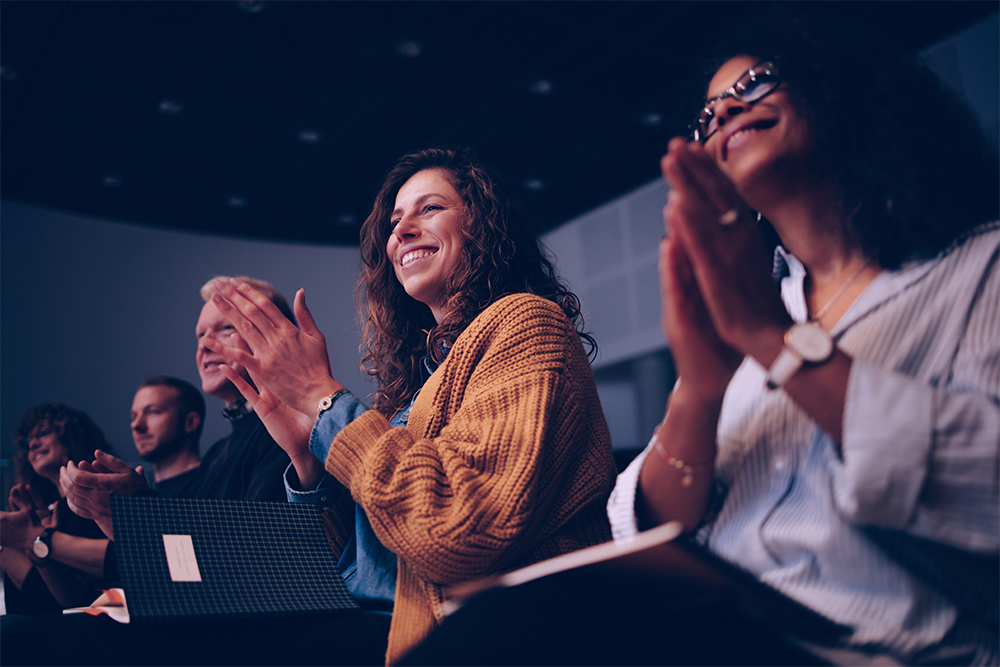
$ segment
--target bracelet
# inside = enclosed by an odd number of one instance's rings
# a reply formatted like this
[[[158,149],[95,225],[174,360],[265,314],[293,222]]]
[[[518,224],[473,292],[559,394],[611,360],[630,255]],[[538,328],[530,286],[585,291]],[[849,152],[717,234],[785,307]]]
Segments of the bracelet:
[[[668,465],[675,468],[681,472],[681,485],[685,487],[691,486],[693,482],[693,474],[696,469],[711,467],[715,461],[710,461],[694,464],[690,464],[674,456],[666,451],[659,439],[658,430],[654,435],[653,441],[654,447]]]
[[[344,388],[336,392],[321,399],[318,404],[318,411],[314,421],[318,421],[321,415],[332,407],[334,401],[343,394],[348,393],[348,389]]]

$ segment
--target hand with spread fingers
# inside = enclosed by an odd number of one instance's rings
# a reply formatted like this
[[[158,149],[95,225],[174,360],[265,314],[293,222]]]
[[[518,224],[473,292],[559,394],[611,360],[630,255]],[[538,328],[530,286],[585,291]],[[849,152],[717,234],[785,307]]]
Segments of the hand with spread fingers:
[[[298,411],[282,402],[261,383],[256,382],[256,388],[241,377],[237,372],[227,365],[221,365],[220,370],[236,387],[252,407],[267,429],[273,439],[288,454],[298,476],[300,484],[307,488],[314,486],[323,474],[322,465],[309,449],[309,439],[314,420],[314,416]]]
[[[248,349],[225,345],[210,336],[205,336],[204,343],[209,349],[247,368],[256,384],[265,386],[279,402],[298,412],[309,415],[313,414],[321,398],[341,390],[343,386],[332,377],[325,338],[316,325],[305,303],[304,290],[298,290],[294,300],[294,312],[302,327],[301,331],[281,313],[276,306],[253,287],[237,279],[233,279],[228,283],[216,280],[213,302],[237,329]]]
[[[670,142],[668,154],[660,161],[663,174],[670,186],[665,218],[673,242],[680,246],[715,332],[724,344],[747,354],[755,354],[762,338],[769,332],[772,340],[790,325],[790,319],[771,276],[767,252],[751,213],[733,185],[699,144],[676,138]]]

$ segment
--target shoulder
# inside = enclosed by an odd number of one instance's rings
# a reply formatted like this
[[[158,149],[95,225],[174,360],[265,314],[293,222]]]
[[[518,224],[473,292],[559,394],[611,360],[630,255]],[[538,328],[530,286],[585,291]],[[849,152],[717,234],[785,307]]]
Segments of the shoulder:
[[[493,326],[516,327],[528,324],[537,325],[548,325],[573,328],[570,322],[560,307],[548,299],[529,293],[517,293],[500,298],[483,311],[470,325],[470,329],[475,326]]]
[[[982,224],[962,234],[947,248],[941,252],[935,260],[943,264],[966,262],[977,257],[981,257],[985,260],[994,256],[1000,248],[1000,220]]]

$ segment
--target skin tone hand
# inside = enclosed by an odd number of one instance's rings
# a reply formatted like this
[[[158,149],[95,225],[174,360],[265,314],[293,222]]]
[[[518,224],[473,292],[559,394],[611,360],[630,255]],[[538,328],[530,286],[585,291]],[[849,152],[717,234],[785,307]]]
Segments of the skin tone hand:
[[[765,368],[769,368],[784,346],[784,333],[792,324],[771,276],[770,265],[759,234],[731,183],[699,144],[673,139],[661,164],[665,177],[672,186],[671,195],[680,214],[670,218],[669,222],[691,262],[698,287],[719,337],[728,344],[753,358]],[[852,359],[836,347],[833,358],[822,365],[802,368],[783,388],[837,444],[841,441],[846,390]],[[743,216],[730,226],[719,224],[719,218],[733,207]],[[855,281],[856,289],[861,290],[878,271],[873,271],[866,280]]]
[[[82,461],[77,465],[71,462],[61,468],[60,478],[70,509],[81,517],[92,519],[97,523],[109,538],[113,539],[110,508],[110,494],[131,495],[146,485],[140,465],[134,470],[121,460],[98,449],[95,453],[95,461],[91,463]]]
[[[325,338],[319,330],[305,304],[304,290],[299,289],[294,298],[294,312],[302,327],[298,329],[284,316],[272,302],[246,283],[233,278],[229,283],[215,282],[217,292],[212,301],[235,327],[250,351],[224,345],[216,339],[207,336],[203,339],[206,347],[228,359],[246,367],[256,382],[260,382],[282,403],[303,414],[314,414],[320,399],[343,389],[342,385],[332,377]]]
[[[671,186],[667,215],[668,225],[689,259],[696,282],[719,338],[734,349],[753,356],[768,367],[783,346],[783,333],[792,324],[771,276],[771,268],[763,242],[748,210],[732,184],[699,144],[676,138],[669,143],[669,151],[661,163],[664,176]],[[734,224],[720,225],[719,218],[734,208],[740,216]]]
[[[663,327],[677,364],[679,383],[671,395],[667,412],[655,436],[661,448],[675,458],[697,467],[688,486],[681,484],[682,472],[668,463],[659,449],[648,457],[640,474],[640,518],[652,525],[679,519],[689,531],[698,525],[709,500],[719,415],[725,390],[745,354],[753,354],[769,333],[777,336],[776,356],[780,349],[783,331],[791,323],[772,280],[763,242],[747,208],[731,183],[699,145],[675,138],[661,164],[665,178],[671,187],[663,216],[669,236],[661,242],[660,263]],[[719,219],[734,208],[738,215],[736,222],[725,226]]]
[[[286,451],[294,467],[302,488],[313,488],[318,484],[324,470],[320,462],[309,449],[309,439],[314,420],[311,416],[293,409],[281,402],[262,384],[254,379],[257,386],[257,390],[231,368],[222,364],[219,369],[236,387],[252,407],[276,442]]]
[[[34,521],[29,509],[7,512],[0,512],[0,546],[23,551],[30,549],[34,541],[43,532],[43,527]]]

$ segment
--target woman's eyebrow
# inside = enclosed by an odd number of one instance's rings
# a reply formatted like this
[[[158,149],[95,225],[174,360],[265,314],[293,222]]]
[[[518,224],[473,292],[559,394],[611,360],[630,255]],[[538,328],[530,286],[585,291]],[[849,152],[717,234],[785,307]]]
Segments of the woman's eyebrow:
[[[432,193],[426,193],[418,198],[414,201],[414,205],[418,206],[428,199],[432,197],[438,196],[443,198],[447,198],[445,196],[438,193],[430,192]],[[398,207],[391,212],[391,217],[402,214],[403,209]]]

